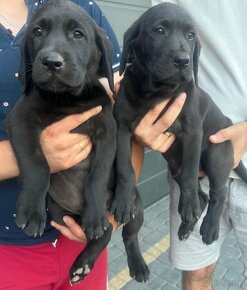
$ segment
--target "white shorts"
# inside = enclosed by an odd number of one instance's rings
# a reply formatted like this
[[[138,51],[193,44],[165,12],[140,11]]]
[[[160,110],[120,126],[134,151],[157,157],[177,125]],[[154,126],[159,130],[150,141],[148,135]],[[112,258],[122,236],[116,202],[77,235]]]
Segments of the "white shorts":
[[[245,266],[245,273],[247,277],[247,186],[245,182],[239,179],[229,178],[227,184],[228,192],[220,222],[220,228],[219,239],[210,245],[205,245],[202,241],[199,231],[204,215],[205,216],[207,208],[205,210],[188,239],[184,241],[180,241],[177,234],[181,221],[178,211],[179,191],[179,187],[175,182],[171,181],[170,223],[170,248],[169,255],[172,265],[178,269],[183,270],[191,270],[189,271],[200,269],[215,263],[218,259],[221,245],[228,233],[233,229],[237,240],[243,255],[243,259]],[[204,177],[201,182],[201,189],[207,194],[209,190],[208,178]]]

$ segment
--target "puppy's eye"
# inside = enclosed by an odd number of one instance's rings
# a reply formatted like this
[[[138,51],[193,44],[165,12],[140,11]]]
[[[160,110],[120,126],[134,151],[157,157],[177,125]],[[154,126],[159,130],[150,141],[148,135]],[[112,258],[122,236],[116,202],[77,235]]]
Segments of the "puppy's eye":
[[[84,37],[84,34],[79,30],[75,30],[73,36],[75,39],[80,39]]]
[[[42,36],[43,31],[42,30],[40,27],[35,27],[33,30],[34,35],[38,36]]]
[[[187,36],[187,37],[189,40],[193,40],[195,38],[196,34],[193,32],[189,32]]]
[[[160,26],[160,27],[155,28],[154,32],[161,35],[164,34],[165,34],[166,30],[165,28]]]

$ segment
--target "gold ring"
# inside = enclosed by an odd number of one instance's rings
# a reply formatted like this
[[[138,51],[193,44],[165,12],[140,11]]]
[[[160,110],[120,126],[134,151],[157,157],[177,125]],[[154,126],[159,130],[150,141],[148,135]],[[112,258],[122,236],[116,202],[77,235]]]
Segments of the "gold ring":
[[[80,144],[78,144],[80,148],[79,154],[80,153],[81,153],[84,148],[82,140],[81,142],[78,143]]]
[[[165,134],[168,138],[171,137],[172,133],[167,131],[164,131],[163,134]]]

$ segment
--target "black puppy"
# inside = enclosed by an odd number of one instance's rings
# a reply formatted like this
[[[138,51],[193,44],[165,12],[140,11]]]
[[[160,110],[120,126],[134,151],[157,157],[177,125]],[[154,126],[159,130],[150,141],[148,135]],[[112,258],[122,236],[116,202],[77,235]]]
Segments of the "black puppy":
[[[143,116],[158,103],[167,98],[172,97],[168,107],[181,92],[186,92],[187,96],[185,104],[175,123],[168,130],[176,135],[176,140],[167,152],[163,154],[169,165],[172,175],[179,185],[181,193],[178,208],[182,222],[178,234],[181,240],[187,238],[201,214],[207,203],[207,198],[198,185],[198,173],[200,169],[205,170],[210,182],[209,203],[207,213],[203,221],[200,231],[204,243],[210,244],[218,238],[219,228],[219,220],[222,210],[226,193],[225,184],[233,164],[233,149],[230,141],[215,145],[208,141],[209,136],[221,129],[231,125],[231,121],[225,117],[207,94],[197,84],[198,61],[200,49],[200,45],[193,22],[186,12],[176,5],[169,3],[163,3],[150,9],[139,18],[125,33],[123,51],[120,70],[125,73],[122,81],[114,110],[114,115],[118,123],[117,158],[117,176],[121,176],[121,180],[117,180],[117,188],[116,195],[119,200],[123,199],[123,192],[132,201],[135,195],[129,196],[134,186],[134,175],[130,160],[130,140],[137,125]],[[235,171],[247,182],[247,173],[241,162]]]
[[[22,56],[25,73],[24,93],[7,119],[7,126],[9,137],[17,159],[21,174],[22,189],[17,202],[16,223],[29,235],[37,236],[43,234],[46,221],[46,197],[49,190],[48,208],[53,219],[59,223],[63,223],[62,218],[64,214],[76,215],[81,218],[81,223],[89,240],[85,249],[77,258],[70,271],[71,283],[75,283],[84,278],[92,269],[95,261],[110,240],[112,228],[108,221],[107,211],[112,201],[115,185],[113,165],[116,151],[116,124],[113,117],[111,101],[99,81],[99,77],[106,77],[113,91],[113,75],[111,65],[111,47],[103,30],[77,5],[65,0],[54,0],[43,6],[32,18],[29,24],[23,41]],[[71,169],[51,175],[47,161],[42,151],[40,143],[40,133],[47,126],[71,114],[83,112],[100,104],[103,108],[100,113],[78,127],[73,132],[89,135],[93,144],[93,148],[88,158]],[[143,222],[143,212],[140,198],[137,192],[135,202],[137,210],[136,218],[131,220],[123,229],[123,237],[127,253],[131,276],[140,281],[147,281],[149,272],[139,249],[137,234]]]

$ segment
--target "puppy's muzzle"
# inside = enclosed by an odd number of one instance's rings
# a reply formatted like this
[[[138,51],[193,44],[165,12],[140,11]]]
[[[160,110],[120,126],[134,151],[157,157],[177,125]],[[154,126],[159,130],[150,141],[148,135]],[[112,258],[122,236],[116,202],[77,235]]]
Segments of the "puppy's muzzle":
[[[53,71],[58,71],[62,68],[64,64],[64,60],[62,56],[58,53],[54,52],[51,52],[45,56],[43,56],[42,60],[42,64],[46,67],[47,67],[48,70]]]
[[[179,52],[181,53],[178,53],[172,57],[173,64],[176,68],[180,69],[183,69],[189,66],[190,62],[190,58],[189,54],[184,52]]]

